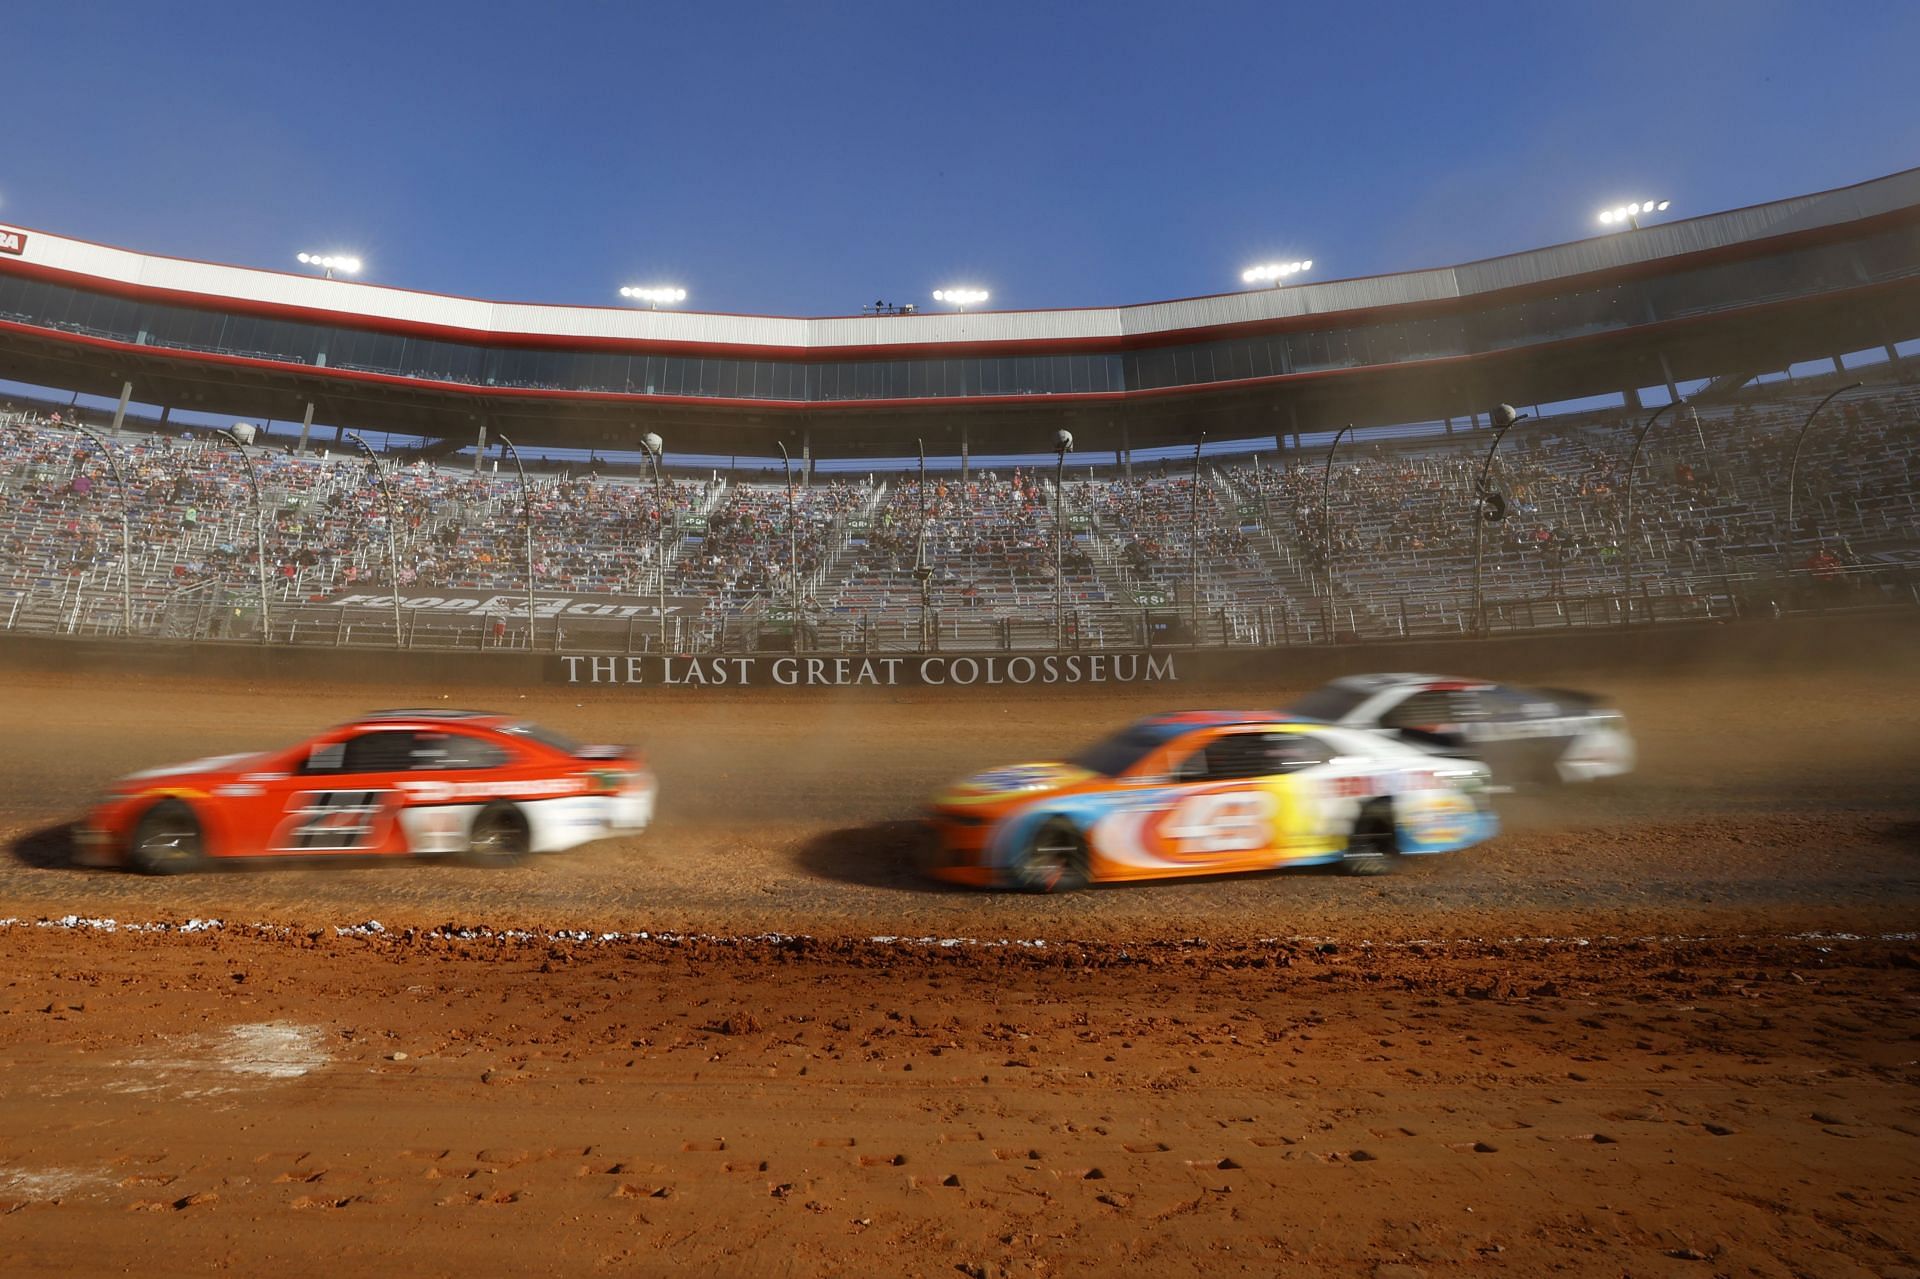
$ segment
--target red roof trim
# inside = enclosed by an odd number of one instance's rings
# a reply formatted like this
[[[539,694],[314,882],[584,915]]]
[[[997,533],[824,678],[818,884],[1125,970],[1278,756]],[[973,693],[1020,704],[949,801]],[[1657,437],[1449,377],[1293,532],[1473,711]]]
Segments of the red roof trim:
[[[1652,336],[1738,318],[1747,318],[1819,302],[1843,302],[1916,285],[1915,279],[1896,279],[1798,298],[1774,300],[1748,307],[1684,317],[1634,327],[1473,354],[1422,359],[1118,392],[1089,392],[1046,395],[996,395],[864,400],[794,401],[483,386],[129,343],[0,320],[0,333],[9,332],[43,340],[141,356],[317,377],[358,383],[409,388],[427,392],[477,397],[746,410],[773,413],[840,413],[989,406],[1025,408],[1207,395],[1265,386],[1438,368],[1511,358],[1529,358],[1586,345]]]
[[[792,361],[798,363],[1062,354],[1098,355],[1187,344],[1239,336],[1352,327],[1382,320],[1460,313],[1575,289],[1608,280],[1624,282],[1863,235],[1920,218],[1920,208],[1908,207],[1865,218],[1607,269],[1456,297],[1120,336],[809,347],[494,332],[138,285],[23,261],[0,260],[0,270],[113,296],[179,305],[199,310],[251,315],[494,348],[612,352]],[[560,304],[515,304],[573,309]],[[447,296],[394,289],[427,297]]]

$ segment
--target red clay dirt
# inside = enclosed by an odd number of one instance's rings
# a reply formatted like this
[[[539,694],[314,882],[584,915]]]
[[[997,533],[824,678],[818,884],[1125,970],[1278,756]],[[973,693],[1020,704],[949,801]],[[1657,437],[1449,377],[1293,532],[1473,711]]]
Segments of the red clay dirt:
[[[476,1273],[1102,1275],[1146,1267],[1169,1274],[1920,1275],[1920,946],[1920,663],[1559,679],[1616,693],[1641,741],[1643,771],[1627,783],[1508,800],[1506,833],[1487,846],[1366,882],[1314,871],[1028,899],[934,888],[910,873],[905,825],[928,790],[971,769],[1057,753],[1149,708],[1283,700],[1293,689],[1052,694],[1012,701],[924,692],[683,696],[340,687],[14,672],[0,686],[0,919],[0,1251],[0,1272]],[[378,704],[477,702],[527,713],[579,738],[639,742],[662,777],[661,821],[652,832],[497,872],[437,865],[271,868],[160,881],[65,866],[61,826],[110,778],[144,765],[285,741]]]

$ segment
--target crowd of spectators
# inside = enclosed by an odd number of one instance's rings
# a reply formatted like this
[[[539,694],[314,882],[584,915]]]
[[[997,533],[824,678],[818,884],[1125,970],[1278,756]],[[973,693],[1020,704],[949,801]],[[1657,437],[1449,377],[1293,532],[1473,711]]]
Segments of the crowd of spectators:
[[[851,611],[916,605],[923,586],[913,570],[924,552],[936,607],[1013,612],[1055,598],[1055,498],[1047,471],[1019,468],[937,479],[803,483],[790,496],[784,484],[677,479],[666,486],[591,473],[534,476],[535,575],[542,591],[644,597],[663,585],[672,595],[704,597],[715,614],[795,591],[812,609]],[[1178,595],[1197,559],[1206,603],[1258,602],[1316,589],[1331,564],[1337,597],[1376,610],[1406,596],[1452,599],[1474,556],[1471,496],[1489,437],[1483,432],[1415,444],[1347,446],[1331,474],[1332,518],[1322,506],[1324,459],[1205,468],[1198,481],[1184,468],[1067,482],[1066,598],[1078,606],[1149,587]],[[1807,441],[1792,529],[1785,527],[1785,479],[1806,396],[1760,397],[1668,416],[1649,439],[1635,481],[1632,545],[1647,579],[1671,581],[1779,556],[1837,571],[1887,546],[1919,544],[1920,393],[1896,388],[1843,396]],[[100,587],[118,572],[120,513],[130,521],[135,591],[149,601],[206,581],[251,590],[256,572],[252,497],[241,453],[223,439],[125,431],[111,444],[128,484],[124,506],[100,450],[54,416],[0,416],[0,589],[73,582]],[[520,484],[514,476],[422,461],[384,466],[393,510],[361,458],[249,449],[267,505],[266,563],[281,599],[313,600],[389,587],[388,519],[396,520],[400,590],[507,593],[526,585]],[[1625,468],[1637,422],[1609,414],[1582,423],[1559,418],[1514,429],[1501,448],[1491,477],[1507,506],[1506,518],[1482,527],[1489,592],[1555,598],[1613,590],[1625,542]],[[791,542],[799,582],[787,578]]]

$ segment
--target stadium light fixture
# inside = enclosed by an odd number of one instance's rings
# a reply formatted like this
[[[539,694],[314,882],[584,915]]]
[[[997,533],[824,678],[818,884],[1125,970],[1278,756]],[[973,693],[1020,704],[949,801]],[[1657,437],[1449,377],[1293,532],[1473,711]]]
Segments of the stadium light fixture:
[[[1277,288],[1291,277],[1311,269],[1314,262],[1310,259],[1260,264],[1249,268],[1242,272],[1242,282],[1249,284],[1269,284]]]
[[[260,615],[260,643],[271,643],[271,621],[265,543],[265,511],[255,466],[247,448],[255,440],[255,428],[249,423],[237,422],[230,428],[218,428],[217,433],[227,439],[234,447],[246,469],[255,513],[256,559]]]
[[[1493,438],[1474,485],[1472,513],[1474,528],[1474,563],[1471,588],[1473,626],[1475,635],[1484,635],[1486,631],[1482,592],[1482,573],[1484,530],[1486,523],[1502,520],[1508,511],[1505,496],[1489,486],[1490,471],[1499,445],[1513,426],[1534,414],[1519,412],[1507,403],[1498,403],[1489,413],[1489,424],[1494,431]]]
[[[687,290],[673,286],[658,286],[640,287],[628,286],[619,288],[620,297],[648,303],[655,309],[664,304],[672,304],[683,302],[687,297]]]
[[[666,582],[669,522],[672,518],[668,508],[665,483],[662,469],[664,458],[664,441],[658,433],[648,432],[642,436],[640,443],[653,468],[658,516],[657,560],[658,640],[663,663],[667,653]]]
[[[978,305],[987,301],[991,295],[987,290],[969,287],[937,289],[932,294],[933,300],[953,306],[956,310],[964,311],[966,307]]]
[[[300,264],[321,270],[326,278],[332,279],[336,272],[349,275],[358,274],[362,268],[362,261],[357,257],[346,255],[328,255],[302,252],[297,255],[297,260]]]
[[[1624,224],[1633,229],[1639,229],[1638,217],[1667,212],[1671,204],[1670,200],[1633,202],[1600,211],[1597,217],[1601,225],[1612,226]]]
[[[1055,446],[1057,454],[1054,521],[1055,565],[1054,597],[1056,630],[1055,639],[1056,653],[1064,648],[1065,634],[1064,544],[1068,531],[1068,519],[1065,508],[1064,467],[1066,455],[1074,448],[1074,437],[1070,431],[1061,429],[1056,432]]]

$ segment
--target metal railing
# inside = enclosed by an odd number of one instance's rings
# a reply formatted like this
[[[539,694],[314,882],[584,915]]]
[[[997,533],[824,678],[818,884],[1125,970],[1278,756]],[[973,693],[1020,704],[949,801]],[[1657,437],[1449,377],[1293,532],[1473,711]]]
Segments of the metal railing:
[[[544,612],[531,634],[524,611],[451,615],[422,607],[395,610],[384,598],[367,605],[295,604],[274,608],[270,633],[262,634],[256,594],[245,586],[205,582],[135,605],[135,635],[156,640],[267,642],[292,646],[521,652],[644,653],[659,650],[657,623],[648,612],[618,620]],[[1780,617],[1787,615],[1920,608],[1920,562],[1849,568],[1735,571],[1639,584],[1634,595],[1535,593],[1487,597],[1484,635],[1502,636]],[[1472,619],[1451,594],[1408,593],[1363,610],[1343,600],[1242,602],[1190,610],[1184,601],[1153,608],[1110,604],[1073,606],[1067,613],[1064,647],[1073,650],[1180,648],[1275,648],[1471,637]],[[789,620],[777,601],[755,599],[731,611],[669,620],[668,649],[676,654],[775,651],[909,653],[923,651],[922,635],[944,652],[1053,651],[1054,619],[1042,610],[936,607],[924,631],[918,606],[850,611],[819,610]],[[0,630],[78,636],[122,635],[118,588],[102,583],[16,588],[0,598]]]

